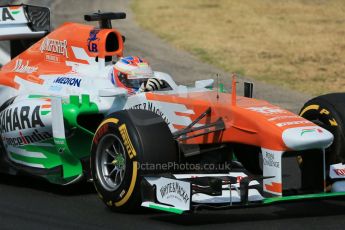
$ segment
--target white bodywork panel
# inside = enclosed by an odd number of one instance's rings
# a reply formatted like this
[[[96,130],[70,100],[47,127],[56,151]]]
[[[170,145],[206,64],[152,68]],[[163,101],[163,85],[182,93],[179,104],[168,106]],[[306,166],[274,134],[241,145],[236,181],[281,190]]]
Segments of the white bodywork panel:
[[[272,177],[274,178],[265,179],[263,182],[264,191],[268,192],[275,195],[280,196],[282,195],[282,156],[284,152],[282,151],[278,151],[262,148],[263,164],[263,176],[266,177]]]

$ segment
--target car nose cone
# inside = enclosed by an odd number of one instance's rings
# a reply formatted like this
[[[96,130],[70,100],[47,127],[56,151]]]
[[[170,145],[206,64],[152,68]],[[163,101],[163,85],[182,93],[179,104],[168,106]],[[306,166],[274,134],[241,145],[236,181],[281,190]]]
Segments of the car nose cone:
[[[325,129],[318,126],[309,126],[305,127],[290,128],[283,131],[282,138],[284,142],[287,147],[293,150],[318,149],[321,149],[329,147],[332,144],[334,137],[330,132]]]

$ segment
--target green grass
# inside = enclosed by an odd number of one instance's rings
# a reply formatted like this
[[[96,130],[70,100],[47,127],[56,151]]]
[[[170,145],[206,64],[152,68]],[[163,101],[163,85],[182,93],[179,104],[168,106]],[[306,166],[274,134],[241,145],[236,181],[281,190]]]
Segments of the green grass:
[[[230,72],[234,72],[267,82],[294,89],[310,94],[320,94],[328,92],[345,91],[345,25],[345,1],[341,0],[213,0],[176,0],[172,2],[165,0],[134,0],[132,6],[137,21],[141,26],[155,33],[163,39],[171,43],[178,49],[187,50],[201,60]]]

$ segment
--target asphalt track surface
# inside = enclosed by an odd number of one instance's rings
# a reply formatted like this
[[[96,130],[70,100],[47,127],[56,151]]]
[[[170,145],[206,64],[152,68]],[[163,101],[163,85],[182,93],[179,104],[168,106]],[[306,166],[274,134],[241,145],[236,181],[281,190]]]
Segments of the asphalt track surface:
[[[203,211],[195,214],[178,216],[146,210],[138,214],[122,214],[110,212],[98,199],[91,184],[80,184],[64,187],[52,185],[40,180],[27,177],[17,177],[0,175],[0,229],[122,229],[208,229],[212,228],[225,229],[344,229],[345,223],[345,199],[288,203],[257,208],[238,209],[223,211]],[[136,26],[128,9],[128,4],[125,0],[107,1],[45,1],[44,5],[49,5],[53,13],[54,25],[58,25],[64,21],[81,21],[82,14],[98,10],[124,10],[129,13],[127,22],[114,22],[127,37],[127,54],[137,54],[149,58],[154,67],[172,73],[180,83],[189,83],[196,79],[202,79],[216,72],[227,74],[213,67],[198,62],[195,58],[184,52],[176,50],[150,33],[143,31]],[[269,85],[258,83],[259,92],[256,96],[287,107],[294,111],[298,110],[300,104],[304,102],[307,96],[294,92],[285,90]],[[6,44],[0,43],[1,49],[8,50]],[[42,2],[34,1],[34,3],[41,5]],[[186,61],[180,64],[181,58]]]

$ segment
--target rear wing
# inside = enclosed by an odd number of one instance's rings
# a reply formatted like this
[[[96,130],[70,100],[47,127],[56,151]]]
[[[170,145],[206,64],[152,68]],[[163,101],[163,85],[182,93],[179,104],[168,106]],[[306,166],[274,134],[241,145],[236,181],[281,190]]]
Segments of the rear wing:
[[[12,58],[16,56],[32,45],[35,42],[50,32],[51,25],[50,24],[50,12],[49,8],[36,6],[26,5],[16,5],[0,6],[0,40],[11,40],[11,56]]]
[[[21,39],[40,38],[46,34],[50,31],[50,10],[45,7],[32,6],[26,5],[16,5],[14,6],[4,6],[0,7],[0,40],[14,40]]]

